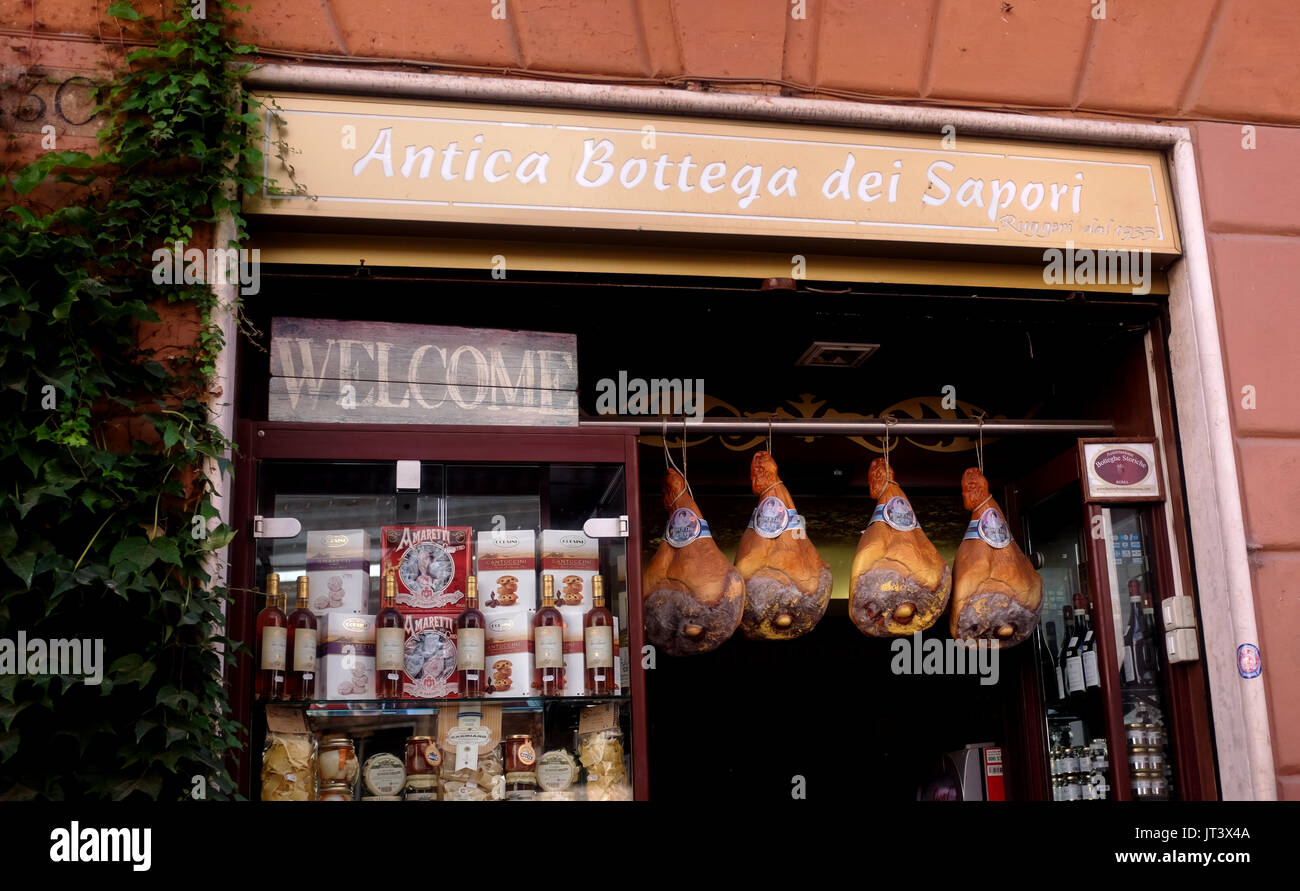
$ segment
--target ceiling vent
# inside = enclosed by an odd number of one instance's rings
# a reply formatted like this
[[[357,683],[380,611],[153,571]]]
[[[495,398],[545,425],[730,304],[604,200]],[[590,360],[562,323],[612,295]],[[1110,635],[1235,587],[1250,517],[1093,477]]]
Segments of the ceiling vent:
[[[807,349],[795,364],[798,366],[815,367],[857,368],[879,348],[879,344],[848,343],[816,341]]]

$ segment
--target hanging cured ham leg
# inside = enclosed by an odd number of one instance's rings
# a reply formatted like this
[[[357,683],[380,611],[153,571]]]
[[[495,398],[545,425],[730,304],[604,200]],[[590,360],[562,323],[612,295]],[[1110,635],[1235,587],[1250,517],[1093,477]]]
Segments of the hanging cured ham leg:
[[[968,640],[987,639],[997,641],[1004,647],[1019,643],[1031,634],[1038,623],[1042,597],[1042,578],[1016,544],[1000,508],[990,495],[987,481],[978,468],[970,468],[962,475],[963,506],[972,511],[970,524],[955,557],[953,600],[950,618],[950,631],[953,638]]]
[[[861,537],[853,563],[850,584],[850,617],[864,634],[880,637],[910,635],[933,625],[947,604],[952,585],[952,571],[918,525],[912,508],[884,458],[876,458],[869,468],[870,494],[878,500],[871,521]]]
[[[643,606],[646,637],[650,643],[674,657],[712,651],[732,636],[740,621],[744,597],[744,583],[739,573],[718,548],[680,473],[670,468],[664,475],[663,498],[670,517],[663,542],[645,570],[643,581]]]
[[[778,476],[777,465],[769,452],[758,451],[751,462],[751,487],[761,500],[738,546],[736,566],[745,583],[745,603],[741,623],[742,632],[750,639],[786,640],[801,636],[812,629],[825,613],[832,588],[831,571],[807,536],[803,518],[796,511],[792,498]]]

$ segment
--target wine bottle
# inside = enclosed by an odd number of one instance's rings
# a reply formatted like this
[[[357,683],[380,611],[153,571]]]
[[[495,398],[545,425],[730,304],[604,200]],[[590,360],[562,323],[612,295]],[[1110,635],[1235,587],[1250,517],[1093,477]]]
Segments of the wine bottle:
[[[1149,595],[1142,594],[1135,580],[1130,589],[1132,593],[1135,589],[1143,599],[1143,613],[1141,622],[1144,635],[1143,645],[1138,651],[1135,662],[1139,680],[1142,684],[1152,685],[1156,684],[1160,667],[1158,642],[1161,638],[1156,628],[1154,612]]]
[[[396,570],[390,569],[384,574],[381,592],[381,610],[376,618],[376,697],[382,700],[392,700],[401,698],[406,636],[403,616],[396,608]]]
[[[589,696],[605,696],[613,693],[613,617],[605,602],[602,576],[598,574],[593,577],[593,606],[584,619],[584,693]]]
[[[1084,670],[1085,686],[1085,691],[1100,691],[1100,679],[1098,661],[1097,642],[1094,635],[1086,601],[1082,594],[1075,594],[1075,616],[1080,618],[1082,633],[1079,648]]]
[[[257,616],[255,629],[257,647],[256,698],[261,701],[271,701],[283,699],[285,694],[285,683],[287,640],[287,619],[281,607],[282,603],[279,587],[279,573],[268,574],[266,585],[267,605]]]
[[[1124,635],[1124,649],[1123,682],[1126,686],[1139,683],[1139,673],[1137,665],[1139,654],[1146,637],[1141,612],[1141,596],[1138,590],[1138,580],[1132,579],[1129,583],[1129,592],[1130,614]]]
[[[1063,673],[1065,682],[1067,703],[1077,711],[1082,705],[1086,697],[1086,690],[1082,660],[1082,655],[1079,649],[1079,639],[1081,635],[1079,623],[1068,605],[1064,611],[1067,623],[1074,619],[1064,651],[1063,661],[1064,665]]]
[[[457,618],[457,640],[458,668],[460,672],[459,693],[461,698],[480,698],[484,695],[483,678],[485,663],[485,634],[486,622],[483,614],[478,608],[477,578],[471,574],[467,579],[466,590],[466,606]]]
[[[1056,635],[1056,627],[1054,622],[1048,622],[1046,626],[1045,646],[1043,653],[1046,676],[1044,683],[1044,690],[1048,704],[1055,705],[1062,703],[1065,698],[1064,681],[1061,667],[1058,658],[1058,643]]]
[[[314,699],[317,649],[317,619],[309,608],[309,590],[308,577],[304,574],[297,579],[297,592],[296,609],[288,618],[287,654],[291,654],[292,664],[288,676],[288,695],[290,699],[304,701]]]
[[[563,638],[564,624],[563,617],[555,605],[554,576],[546,573],[543,577],[542,604],[536,614],[533,624],[535,669],[534,674],[534,685],[541,696],[562,696],[565,682],[564,671]]]

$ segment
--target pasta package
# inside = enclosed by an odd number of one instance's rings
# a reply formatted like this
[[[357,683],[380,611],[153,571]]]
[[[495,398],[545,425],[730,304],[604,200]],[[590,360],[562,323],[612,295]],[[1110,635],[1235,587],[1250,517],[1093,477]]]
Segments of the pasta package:
[[[303,714],[299,710],[274,707],[267,707],[267,734],[263,755],[261,775],[261,801],[316,801],[317,741],[307,728]]]

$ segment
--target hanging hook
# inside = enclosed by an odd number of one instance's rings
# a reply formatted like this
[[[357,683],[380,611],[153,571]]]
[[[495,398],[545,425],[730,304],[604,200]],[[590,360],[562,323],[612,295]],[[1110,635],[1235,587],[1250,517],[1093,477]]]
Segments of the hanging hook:
[[[978,430],[978,437],[976,447],[978,468],[981,474],[984,475],[983,438],[983,430],[985,413],[981,411],[976,417]]]
[[[773,421],[772,417],[769,415],[768,422],[767,450],[770,456],[772,454],[772,443]]]
[[[897,419],[889,411],[880,416],[885,425],[884,446],[884,456],[887,480],[892,479],[892,468],[890,464],[890,453],[891,449],[890,434],[890,428],[897,423]]]

